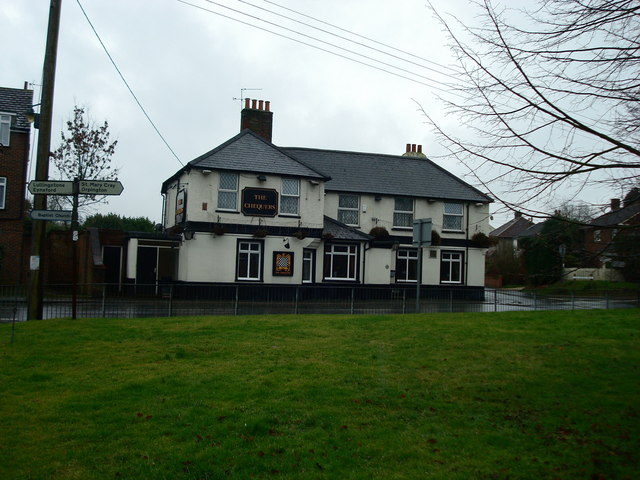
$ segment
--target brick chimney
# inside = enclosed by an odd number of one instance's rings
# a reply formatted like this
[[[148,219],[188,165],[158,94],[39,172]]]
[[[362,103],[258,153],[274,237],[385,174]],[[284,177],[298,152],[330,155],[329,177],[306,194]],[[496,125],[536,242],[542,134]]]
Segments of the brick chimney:
[[[615,199],[611,199],[611,205],[610,203],[611,209],[611,211],[615,211],[620,209],[621,204],[621,200],[617,198]]]
[[[245,129],[249,129],[270,143],[272,140],[272,134],[273,112],[270,111],[270,101],[265,101],[246,98],[244,107],[241,113],[241,131]]]
[[[422,151],[422,145],[410,144],[406,144],[406,150],[404,154],[401,156],[409,156],[413,157],[426,158],[426,156]]]

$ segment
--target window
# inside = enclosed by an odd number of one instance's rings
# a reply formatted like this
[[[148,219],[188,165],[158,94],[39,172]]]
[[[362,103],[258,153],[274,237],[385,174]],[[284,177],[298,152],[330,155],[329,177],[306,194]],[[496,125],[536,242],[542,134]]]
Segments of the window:
[[[304,249],[303,252],[302,278],[302,283],[313,283],[315,278],[314,272],[315,260],[315,250],[309,249]]]
[[[232,173],[220,173],[218,196],[218,203],[217,208],[223,210],[228,210],[237,211],[238,174]]]
[[[0,114],[0,143],[4,146],[9,146],[10,142],[11,115],[7,114]]]
[[[596,243],[600,243],[602,241],[601,236],[601,230],[595,230],[593,233],[594,242]]]
[[[397,283],[412,282],[416,282],[417,280],[418,251],[414,249],[400,249],[397,251],[396,264],[396,271],[395,275]]]
[[[324,263],[324,276],[325,280],[348,280],[352,281],[357,279],[357,245],[353,244],[325,244]]]
[[[441,283],[455,284],[459,284],[463,283],[463,252],[443,251],[441,254],[441,268],[440,277]]]
[[[463,203],[444,203],[443,230],[447,231],[462,231],[463,219]]]
[[[238,243],[237,266],[237,280],[254,281],[262,281],[262,242],[256,241],[244,241],[240,240]]]
[[[7,181],[6,177],[0,177],[0,209],[5,209],[5,205],[6,191]]]
[[[354,195],[343,194],[339,195],[338,216],[338,221],[348,225],[355,226],[359,226],[359,195]]]
[[[282,178],[282,186],[280,208],[280,213],[287,215],[298,215],[299,211],[299,199],[300,183],[299,179]]]
[[[399,198],[395,198],[393,218],[393,227],[411,228],[413,223],[413,200],[410,198],[403,197]]]

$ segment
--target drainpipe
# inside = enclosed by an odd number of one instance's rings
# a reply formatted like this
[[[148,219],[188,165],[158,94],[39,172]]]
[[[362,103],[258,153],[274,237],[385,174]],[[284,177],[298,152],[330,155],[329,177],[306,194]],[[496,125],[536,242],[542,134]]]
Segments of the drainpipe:
[[[468,276],[469,260],[468,262],[469,248],[468,244],[469,242],[469,231],[470,221],[469,217],[470,209],[470,205],[471,204],[467,203],[466,208],[467,212],[466,219],[466,231],[465,254],[465,281],[463,285],[468,285]]]

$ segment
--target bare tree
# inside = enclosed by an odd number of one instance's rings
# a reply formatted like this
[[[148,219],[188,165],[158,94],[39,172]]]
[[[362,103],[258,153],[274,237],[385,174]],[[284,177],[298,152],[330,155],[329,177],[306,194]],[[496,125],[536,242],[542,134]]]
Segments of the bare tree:
[[[548,216],[548,205],[557,204],[556,194],[572,201],[583,190],[606,187],[609,195],[620,195],[640,179],[640,3],[636,0],[540,0],[535,10],[516,10],[496,7],[491,0],[480,0],[476,4],[481,13],[481,23],[474,27],[438,16],[450,37],[461,70],[459,82],[451,86],[451,94],[444,98],[449,111],[461,118],[463,131],[452,132],[428,117],[448,151],[467,167],[471,175],[507,207],[535,216]]]
[[[111,165],[112,158],[118,140],[111,142],[108,123],[106,120],[101,126],[89,119],[84,107],[75,106],[72,118],[66,122],[67,132],[61,131],[61,143],[52,156],[60,180],[86,179],[97,180],[117,180],[118,170]],[[79,207],[88,207],[100,203],[106,203],[106,196],[80,195],[79,202]],[[58,208],[70,207],[73,197],[57,196],[49,196],[50,202],[55,202]]]

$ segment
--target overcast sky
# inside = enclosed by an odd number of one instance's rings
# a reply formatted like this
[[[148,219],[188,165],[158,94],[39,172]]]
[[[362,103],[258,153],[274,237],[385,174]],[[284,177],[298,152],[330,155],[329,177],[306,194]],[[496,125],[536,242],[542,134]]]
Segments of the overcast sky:
[[[56,76],[52,150],[58,146],[60,133],[75,104],[86,107],[96,122],[109,121],[111,136],[119,142],[112,162],[119,167],[124,192],[98,211],[129,216],[143,216],[160,223],[162,206],[161,183],[186,163],[239,133],[242,87],[246,97],[269,100],[274,114],[273,141],[278,146],[311,147],[401,155],[407,143],[421,144],[428,157],[443,153],[418,110],[417,101],[434,117],[446,125],[455,125],[455,118],[446,118],[436,97],[448,78],[428,68],[445,72],[453,64],[445,35],[422,0],[247,0],[220,0],[220,4],[251,15],[252,18],[203,0],[143,0],[63,0]],[[4,46],[0,86],[21,88],[26,80],[34,85],[36,99],[39,95],[50,0],[13,0],[0,4],[0,44]],[[178,157],[168,149],[144,115],[110,61],[80,8],[80,3],[137,98]],[[433,0],[440,11],[470,22],[474,16],[467,0]],[[214,11],[356,60],[349,60],[210,12]],[[273,11],[364,44],[360,46],[255,7]],[[461,177],[465,170],[453,160],[437,159],[447,169]],[[283,26],[356,52],[351,53],[278,27]],[[336,26],[367,38],[357,37],[331,26]],[[492,223],[496,227],[507,217],[497,217]],[[395,56],[383,55],[373,49],[385,50]],[[400,49],[394,51],[376,42]],[[381,60],[386,66],[364,56]]]

